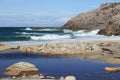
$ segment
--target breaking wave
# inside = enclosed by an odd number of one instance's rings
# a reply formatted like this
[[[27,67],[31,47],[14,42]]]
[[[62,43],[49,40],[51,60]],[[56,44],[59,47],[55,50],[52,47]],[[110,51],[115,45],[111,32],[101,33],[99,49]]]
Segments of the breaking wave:
[[[73,33],[73,31],[71,30],[66,30],[66,29],[62,31],[65,33]]]
[[[97,34],[99,30],[97,30],[99,29],[87,32],[84,30],[80,30],[73,33],[73,35],[78,37],[79,36],[101,36]]]
[[[37,31],[60,31],[57,29],[40,29]]]
[[[39,36],[31,36],[31,39],[34,40],[51,40],[64,39],[68,39],[72,37],[69,35],[63,35],[51,34],[45,34],[47,35]]]
[[[24,29],[26,30],[32,30],[32,29],[28,27],[26,28]]]

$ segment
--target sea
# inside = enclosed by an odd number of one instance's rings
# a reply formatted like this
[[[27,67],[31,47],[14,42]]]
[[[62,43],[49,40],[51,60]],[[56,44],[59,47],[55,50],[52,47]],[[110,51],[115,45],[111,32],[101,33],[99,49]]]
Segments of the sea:
[[[63,42],[67,41],[65,42],[72,41],[78,41],[93,40],[120,40],[120,36],[109,36],[99,35],[97,34],[99,30],[98,29],[91,31],[80,30],[76,31],[69,30],[63,29],[65,30],[60,30],[52,28],[46,29],[33,29],[29,27],[0,27],[0,43],[2,43],[8,45],[21,45],[34,44],[52,42]]]
[[[53,76],[59,78],[62,76],[64,77],[67,76],[75,76],[76,78],[76,80],[120,80],[120,74],[119,72],[115,73],[108,73],[104,71],[104,68],[108,66],[111,67],[118,66],[116,67],[120,66],[120,65],[116,64],[108,64],[101,61],[93,60],[86,60],[79,57],[63,56],[51,56],[36,54],[26,54],[19,52],[0,52],[0,78],[7,77],[9,77],[3,73],[5,72],[5,71],[7,67],[15,63],[23,61],[25,62],[29,62],[35,65],[39,70],[38,74],[43,74],[46,76]],[[60,30],[52,28],[46,29],[39,29],[37,30],[30,27],[0,27],[0,43],[11,46],[16,45],[24,45],[35,44],[50,43],[59,42],[78,41],[83,41],[102,40],[120,40],[120,36],[109,36],[99,35],[97,34],[99,30],[88,31],[82,30],[75,31],[69,30],[63,29],[65,30]]]

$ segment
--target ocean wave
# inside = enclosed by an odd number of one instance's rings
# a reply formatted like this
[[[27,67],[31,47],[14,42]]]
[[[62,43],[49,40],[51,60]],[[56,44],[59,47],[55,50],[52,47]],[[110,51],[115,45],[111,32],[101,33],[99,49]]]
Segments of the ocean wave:
[[[38,29],[38,31],[60,31],[57,29]]]
[[[6,36],[4,37],[0,37],[0,41],[24,41],[32,39],[28,36]]]
[[[81,30],[73,32],[76,34],[80,34],[85,32],[85,30]]]
[[[73,33],[73,31],[71,30],[64,29],[63,32],[66,33]]]
[[[45,34],[47,35],[39,36],[31,36],[31,39],[34,40],[51,40],[64,39],[68,39],[72,37],[69,35],[63,35],[51,34]]]
[[[82,30],[74,32],[73,33],[74,36],[101,36],[97,34],[99,30],[97,29],[95,30],[94,30],[87,32],[84,30]]]
[[[28,32],[21,32],[22,35],[39,35],[44,33],[31,32],[32,33]]]
[[[32,30],[32,29],[28,27],[26,28],[24,29],[26,30]]]

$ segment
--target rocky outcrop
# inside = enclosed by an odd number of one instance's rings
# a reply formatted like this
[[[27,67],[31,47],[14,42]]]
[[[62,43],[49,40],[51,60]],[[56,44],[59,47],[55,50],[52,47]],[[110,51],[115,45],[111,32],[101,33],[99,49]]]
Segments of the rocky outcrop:
[[[35,65],[32,64],[27,62],[19,62],[17,63],[12,65],[7,68],[5,74],[11,76],[29,76],[37,74],[38,70]]]
[[[81,13],[75,17],[69,20],[64,26],[60,27],[61,29],[65,29],[80,30],[78,29],[85,30],[90,30],[97,29],[101,29],[103,30],[98,33],[101,34],[108,33],[113,34],[111,33],[118,35],[118,33],[120,33],[118,30],[117,29],[119,28],[120,24],[120,16],[119,18],[120,14],[120,2],[115,2],[117,3],[107,3],[103,4],[98,8],[94,10],[88,11],[90,12],[82,13]],[[115,32],[116,30],[118,31],[116,32]],[[106,29],[108,29],[109,27],[109,30]],[[105,29],[103,29],[104,27]]]
[[[50,43],[42,44],[38,46],[34,46],[28,47],[27,46],[21,47],[21,49],[20,50],[25,53],[29,53],[27,54],[32,53],[38,53],[42,54],[55,55],[80,55],[84,53],[90,53],[97,52],[101,50],[99,46],[95,44],[85,43],[71,42],[67,42],[69,43]]]
[[[98,33],[99,34],[108,35],[106,36],[116,35],[114,36],[120,35],[120,14],[118,15],[117,15],[113,17],[111,17],[113,18],[109,20],[105,28],[101,29]]]

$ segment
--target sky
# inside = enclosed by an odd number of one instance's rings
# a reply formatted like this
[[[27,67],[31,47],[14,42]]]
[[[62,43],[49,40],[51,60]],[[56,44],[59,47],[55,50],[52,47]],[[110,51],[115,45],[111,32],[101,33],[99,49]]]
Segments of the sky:
[[[80,13],[89,11],[89,10],[98,8],[102,3],[111,2],[120,2],[120,0],[0,0],[0,27],[52,27],[61,26],[65,24],[68,20],[74,17]]]

